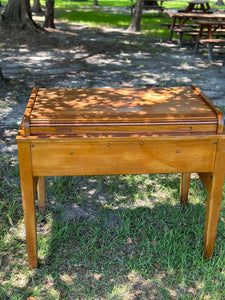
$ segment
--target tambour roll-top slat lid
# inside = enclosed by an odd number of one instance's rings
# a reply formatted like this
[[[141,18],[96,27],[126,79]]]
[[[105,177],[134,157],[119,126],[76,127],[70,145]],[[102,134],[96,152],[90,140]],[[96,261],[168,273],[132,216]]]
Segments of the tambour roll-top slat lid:
[[[32,93],[25,114],[24,123],[25,131],[31,135],[46,134],[64,134],[89,133],[87,134],[104,132],[121,133],[144,133],[160,135],[167,134],[205,134],[220,133],[223,129],[223,116],[219,109],[198,89],[193,86],[189,87],[154,88],[148,89],[112,89],[108,88],[94,89],[41,89],[35,88]]]

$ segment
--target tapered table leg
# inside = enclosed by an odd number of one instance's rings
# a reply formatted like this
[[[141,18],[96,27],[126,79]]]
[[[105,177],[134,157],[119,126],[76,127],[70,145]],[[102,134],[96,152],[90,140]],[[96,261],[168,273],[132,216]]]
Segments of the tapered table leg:
[[[219,141],[218,146],[217,153],[215,161],[214,171],[212,175],[212,179],[208,187],[207,203],[206,210],[205,224],[204,235],[204,257],[207,259],[212,255],[214,247],[215,242],[218,223],[221,203],[223,190],[224,180],[224,176],[225,154],[225,141]]]
[[[191,173],[183,173],[181,174],[180,187],[180,204],[181,206],[185,206],[187,205],[188,197],[189,188],[190,182]]]
[[[45,177],[38,177],[37,189],[38,201],[39,210],[43,212],[44,210],[45,212],[46,206],[45,183]]]
[[[34,179],[32,175],[32,171],[30,147],[30,143],[18,143],[18,153],[20,169],[20,175],[22,198],[23,206],[24,220],[26,235],[26,240],[28,256],[28,261],[31,268],[37,268],[37,242],[36,225],[35,202],[35,188]]]

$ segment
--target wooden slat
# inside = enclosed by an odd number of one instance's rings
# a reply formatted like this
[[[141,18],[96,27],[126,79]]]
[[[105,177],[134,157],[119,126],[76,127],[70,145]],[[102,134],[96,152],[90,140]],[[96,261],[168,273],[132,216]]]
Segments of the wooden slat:
[[[26,136],[29,136],[30,134],[30,118],[31,114],[36,98],[38,91],[38,87],[34,87],[31,94],[25,111],[24,116],[24,132]]]
[[[183,135],[198,134],[200,135],[205,134],[209,135],[215,133],[217,130],[217,123],[213,124],[211,123],[207,124],[196,124],[191,122],[186,125],[184,123],[178,124],[164,125],[163,123],[160,125],[136,125],[135,128],[130,124],[121,126],[116,126],[113,124],[106,125],[102,124],[97,126],[97,125],[86,126],[83,124],[78,125],[80,126],[75,126],[71,124],[65,126],[65,124],[53,124],[38,126],[32,125],[30,129],[31,135],[46,135],[46,126],[48,134],[57,135],[68,135],[81,134],[87,136],[90,134],[103,134],[108,133],[112,135],[115,134],[119,134],[123,136],[128,132],[140,136],[144,134],[149,136],[158,135],[164,136],[169,135]]]
[[[197,88],[193,85],[192,84],[193,89],[197,90],[196,91],[209,106],[215,113],[217,116],[217,122],[218,126],[217,129],[217,133],[221,134],[222,133],[223,133],[224,122],[223,115],[219,108],[209,99],[207,95],[206,95],[198,88]]]
[[[173,88],[131,89],[40,89],[34,105],[29,119],[29,123],[31,134],[49,134],[55,131],[52,127],[74,127],[80,127],[80,129],[73,129],[80,132],[85,131],[84,125],[88,127],[87,131],[96,131],[96,127],[101,126],[103,131],[111,130],[136,132],[139,130],[162,132],[165,125],[165,132],[179,131],[178,126],[197,127],[193,132],[191,129],[190,133],[203,131],[213,133],[216,127],[218,118],[218,110],[215,110],[204,95],[199,92],[195,87],[177,87]],[[172,126],[169,131],[167,126]],[[66,130],[70,132],[71,128]],[[122,128],[118,129],[119,125]]]

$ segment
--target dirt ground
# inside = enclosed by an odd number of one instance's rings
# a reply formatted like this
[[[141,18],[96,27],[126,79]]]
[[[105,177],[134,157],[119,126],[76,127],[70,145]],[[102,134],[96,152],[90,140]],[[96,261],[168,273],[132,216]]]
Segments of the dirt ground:
[[[152,39],[140,33],[132,34],[122,30],[89,28],[85,26],[63,22],[56,22],[56,29],[47,31],[43,33],[28,33],[24,31],[11,33],[7,31],[0,31],[0,65],[7,82],[0,82],[0,152],[16,154],[15,136],[23,115],[31,90],[33,86],[56,88],[124,87],[128,88],[181,86],[194,84],[199,87],[219,106],[225,105],[225,69],[223,65],[224,53],[220,49],[215,51],[214,62],[208,62],[206,49],[200,49],[199,54],[194,56],[193,44],[188,43],[183,48],[178,47],[177,41],[170,43],[166,40]],[[43,17],[36,15],[35,20],[39,23],[43,22]]]

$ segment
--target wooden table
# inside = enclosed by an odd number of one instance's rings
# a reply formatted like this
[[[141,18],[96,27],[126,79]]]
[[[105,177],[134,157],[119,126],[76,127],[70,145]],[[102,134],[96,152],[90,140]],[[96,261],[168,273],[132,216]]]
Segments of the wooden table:
[[[208,21],[212,20],[217,21],[224,21],[225,19],[225,14],[220,14],[222,13],[217,14],[203,13],[180,13],[182,12],[174,13],[168,12],[167,14],[173,19],[172,23],[171,23],[169,39],[171,42],[174,30],[175,27],[178,26],[178,28],[182,30],[182,29],[187,21],[192,21],[201,20]]]
[[[187,7],[180,9],[178,9],[178,12],[187,12],[185,13],[192,12],[204,13],[209,12],[209,13],[211,12],[210,9],[209,1],[199,0],[194,0],[189,2],[187,3],[189,3]]]
[[[220,111],[202,91],[193,86],[185,87],[142,89],[42,89],[34,88],[30,97],[17,138],[21,185],[23,207],[29,265],[32,269],[37,267],[37,244],[35,206],[35,192],[37,188],[40,209],[45,210],[45,176],[70,176],[89,175],[122,174],[166,173],[182,173],[181,180],[180,200],[182,205],[186,205],[187,201],[190,177],[191,172],[197,172],[208,190],[204,236],[204,254],[206,259],[212,255],[215,241],[225,174],[225,135],[223,129],[223,117]]]
[[[219,39],[219,37],[225,37],[225,21],[213,20],[197,20],[196,22],[199,26],[200,28],[199,33],[196,40],[195,49],[195,53],[197,54],[199,46],[200,43],[207,44],[208,48],[208,56],[209,60],[212,60],[212,49],[215,43],[216,44],[218,45],[225,44],[225,39]],[[203,36],[203,31],[206,27],[207,31],[207,37]]]

